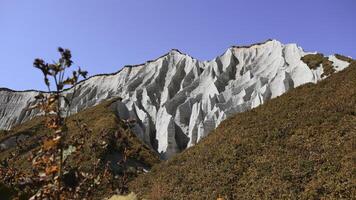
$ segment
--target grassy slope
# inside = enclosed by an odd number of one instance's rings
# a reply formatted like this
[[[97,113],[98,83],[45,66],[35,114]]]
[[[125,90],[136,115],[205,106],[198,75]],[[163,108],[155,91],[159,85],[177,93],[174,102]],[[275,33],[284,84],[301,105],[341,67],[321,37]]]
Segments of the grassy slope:
[[[237,114],[221,123],[219,127],[197,145],[169,160],[153,167],[151,172],[139,177],[130,185],[131,190],[149,199],[215,199],[220,196],[227,199],[351,199],[356,197],[356,62],[354,61],[349,68],[332,76],[316,85],[308,84],[298,88],[259,107],[248,112]]]
[[[92,150],[91,145],[100,138],[100,134],[104,131],[112,132],[119,131],[121,136],[116,145],[116,149],[120,151],[120,141],[125,139],[129,141],[128,148],[130,152],[129,159],[142,164],[144,166],[150,167],[159,162],[159,156],[139,140],[128,128],[124,128],[124,125],[109,108],[113,101],[108,101],[80,112],[68,118],[68,127],[69,131],[66,144],[78,135],[79,129],[73,120],[81,120],[81,124],[87,124],[91,132],[86,139],[86,142],[83,149],[77,155],[68,157],[68,162],[70,166],[78,166],[84,169],[92,167],[97,158],[104,156],[105,153],[111,153],[109,152],[98,152]],[[14,135],[25,134],[31,136],[26,141],[21,143],[22,149],[18,148],[12,148],[2,152],[0,152],[0,161],[10,156],[12,153],[17,152],[17,156],[13,160],[9,162],[10,166],[16,166],[16,169],[26,172],[30,172],[31,168],[31,164],[28,159],[30,155],[30,151],[38,149],[43,137],[50,134],[52,132],[43,126],[44,118],[42,117],[37,117],[16,127],[15,127],[10,131],[8,131],[0,136],[0,141]]]

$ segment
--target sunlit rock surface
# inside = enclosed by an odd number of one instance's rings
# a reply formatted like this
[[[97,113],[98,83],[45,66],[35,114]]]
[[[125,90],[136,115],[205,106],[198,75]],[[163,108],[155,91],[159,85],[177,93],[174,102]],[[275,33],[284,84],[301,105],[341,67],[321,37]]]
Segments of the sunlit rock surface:
[[[141,65],[127,66],[117,73],[108,75],[98,75],[81,82],[75,95],[71,113],[75,113],[81,110],[97,104],[104,100],[118,96],[123,98],[122,102],[115,105],[118,116],[124,119],[136,119],[137,123],[133,130],[142,140],[155,149],[165,158],[169,157],[195,144],[221,123],[225,119],[232,114],[256,107],[270,99],[279,96],[289,90],[306,83],[315,83],[320,80],[323,69],[322,65],[312,71],[305,63],[301,61],[301,57],[308,54],[295,44],[284,45],[274,39],[264,43],[245,47],[231,47],[222,55],[210,61],[200,61],[174,50],[159,58]],[[0,129],[8,129],[33,117],[39,113],[25,109],[34,103],[34,97],[37,93],[36,91],[26,92],[17,92],[1,89],[0,94]],[[333,62],[335,70],[340,71],[350,64],[330,55],[329,60]],[[74,89],[66,90],[66,95],[72,95]]]

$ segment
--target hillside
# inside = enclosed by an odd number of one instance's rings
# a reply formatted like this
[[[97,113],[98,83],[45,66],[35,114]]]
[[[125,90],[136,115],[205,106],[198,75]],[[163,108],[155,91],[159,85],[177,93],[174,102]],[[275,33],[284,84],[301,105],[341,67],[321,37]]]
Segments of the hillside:
[[[308,83],[316,83],[333,73],[348,67],[350,58],[333,55],[327,56],[305,51],[295,43],[284,44],[276,40],[269,40],[262,43],[253,44],[249,46],[233,46],[227,49],[223,54],[208,61],[201,61],[174,49],[159,58],[137,65],[123,67],[120,71],[112,74],[98,74],[81,81],[77,86],[78,90],[74,94],[74,88],[70,88],[62,94],[68,97],[74,97],[71,106],[71,114],[79,112],[114,97],[121,97],[128,110],[128,117],[134,119],[138,122],[134,131],[136,135],[148,145],[161,154],[163,158],[168,158],[197,143],[224,120],[233,114],[246,111],[301,85]],[[34,99],[39,91],[13,91],[8,89],[0,88],[0,129],[8,130],[31,119],[39,113],[35,110],[26,109],[36,103]]]
[[[263,105],[244,113],[237,114],[224,121],[201,142],[169,160],[153,167],[150,173],[140,176],[130,184],[131,190],[148,199],[216,199],[220,197],[227,199],[355,199],[356,195],[356,64],[354,60],[349,68],[333,75],[317,84],[306,84],[268,102]]]
[[[94,165],[98,159],[103,161],[103,167],[109,160],[112,163],[111,168],[120,172],[120,167],[116,163],[123,158],[122,152],[127,149],[128,160],[125,164],[125,168],[141,173],[143,169],[149,170],[151,166],[159,162],[158,154],[153,151],[138,138],[123,121],[119,119],[115,112],[114,107],[118,100],[110,100],[93,107],[84,110],[74,115],[70,116],[67,123],[69,131],[64,145],[69,147],[77,142],[83,143],[79,150],[70,151],[66,161],[68,169],[74,169],[79,168],[83,171],[91,172]],[[31,161],[30,157],[32,152],[38,151],[43,139],[51,135],[53,133],[44,126],[44,117],[37,117],[29,121],[20,125],[16,126],[12,129],[0,135],[0,167],[10,168],[14,168],[22,173],[32,173]],[[107,184],[103,183],[96,190],[92,197],[94,199],[100,199],[106,195],[110,195],[111,182]],[[33,188],[19,187],[15,186],[11,188],[16,190],[12,193],[20,192],[24,195],[30,195]],[[0,188],[0,198],[4,194],[1,186]],[[114,134],[118,135],[115,140],[111,139]],[[108,144],[102,148],[98,148],[98,145]],[[4,182],[6,180],[0,180],[0,187]],[[84,137],[80,136],[83,132],[85,128]],[[18,145],[16,145],[16,140],[18,140]],[[37,187],[35,185],[29,187]]]

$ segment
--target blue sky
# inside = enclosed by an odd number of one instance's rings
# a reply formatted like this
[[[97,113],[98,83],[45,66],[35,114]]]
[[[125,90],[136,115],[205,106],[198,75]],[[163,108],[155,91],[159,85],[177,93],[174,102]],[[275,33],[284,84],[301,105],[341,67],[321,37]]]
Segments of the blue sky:
[[[148,60],[154,59],[164,54],[172,48],[176,48],[197,58],[203,60],[211,59],[225,51],[230,45],[243,45],[264,41],[270,38],[277,39],[284,43],[297,43],[308,51],[318,51],[326,54],[339,53],[356,58],[356,0],[350,0],[214,0],[83,0],[0,0],[0,87],[6,87],[18,90],[29,89],[45,89],[42,80],[41,73],[32,67],[34,58],[41,57],[48,61],[55,60],[58,56],[56,50],[58,46],[71,49],[74,61],[79,65],[88,70],[90,75],[115,72],[125,65],[142,63]]]

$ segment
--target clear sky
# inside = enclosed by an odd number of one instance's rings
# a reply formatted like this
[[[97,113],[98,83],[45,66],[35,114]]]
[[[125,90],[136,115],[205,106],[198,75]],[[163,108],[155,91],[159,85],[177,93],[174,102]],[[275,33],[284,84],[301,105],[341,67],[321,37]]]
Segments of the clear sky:
[[[356,0],[59,0],[0,0],[0,86],[18,90],[29,89],[45,89],[42,82],[41,73],[32,67],[34,58],[41,57],[48,61],[58,59],[56,50],[58,46],[71,49],[74,61],[88,71],[90,75],[115,72],[125,65],[138,64],[159,57],[171,49],[176,48],[196,58],[203,60],[209,60],[222,53],[231,45],[244,45],[264,41],[269,38],[276,39],[284,43],[296,43],[308,51],[318,51],[325,54],[338,53],[356,58]]]

